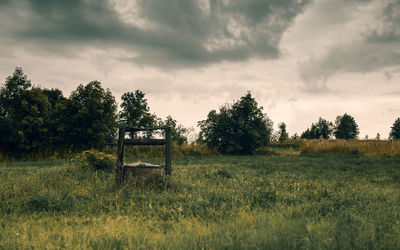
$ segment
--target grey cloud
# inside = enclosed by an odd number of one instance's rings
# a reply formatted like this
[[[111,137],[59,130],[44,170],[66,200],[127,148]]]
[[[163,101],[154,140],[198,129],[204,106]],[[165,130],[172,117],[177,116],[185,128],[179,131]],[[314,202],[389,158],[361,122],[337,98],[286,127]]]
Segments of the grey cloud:
[[[157,77],[148,77],[146,78],[142,77],[134,80],[132,85],[139,89],[165,99],[170,100],[173,98],[177,98],[183,100],[191,100],[197,102],[206,100],[212,97],[225,95],[230,99],[236,96],[245,94],[249,89],[244,86],[240,84],[235,82],[227,83],[217,82],[219,83],[206,83],[184,82],[175,83],[170,80]],[[121,89],[124,87],[120,87]]]
[[[307,89],[327,90],[326,85],[326,80],[334,74],[350,72],[357,73],[364,73],[380,71],[390,67],[396,67],[400,66],[400,0],[395,0],[387,4],[381,12],[379,16],[379,24],[374,28],[361,32],[359,38],[348,43],[342,44],[337,44],[328,49],[327,53],[323,56],[306,60],[299,63],[299,75],[307,85]]]
[[[33,47],[37,50],[46,50],[53,47],[53,53],[61,53],[67,49],[80,50],[93,46],[101,48],[118,48],[126,51],[126,55],[122,59],[142,64],[169,66],[193,66],[224,61],[241,61],[253,58],[273,59],[279,56],[279,45],[283,33],[293,22],[295,17],[300,14],[311,0],[229,0],[225,1],[209,0],[136,0],[133,6],[124,5],[123,2],[110,2],[106,0],[38,0],[12,1],[0,0],[0,5],[4,5],[0,10],[0,19],[9,25],[0,27],[0,35],[10,37],[16,41],[16,46],[27,47]],[[14,14],[8,11],[13,10]]]
[[[396,0],[389,3],[383,10],[380,16],[382,21],[378,26],[371,30],[365,32],[365,38],[368,42],[375,43],[387,43],[400,42],[400,0]]]

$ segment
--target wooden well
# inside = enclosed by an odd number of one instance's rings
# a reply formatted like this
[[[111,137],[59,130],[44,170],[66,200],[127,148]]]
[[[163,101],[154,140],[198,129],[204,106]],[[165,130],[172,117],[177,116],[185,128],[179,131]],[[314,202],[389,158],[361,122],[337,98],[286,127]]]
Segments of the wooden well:
[[[122,124],[119,129],[117,157],[116,180],[118,185],[120,185],[126,180],[131,179],[139,181],[143,181],[152,178],[156,175],[171,175],[172,170],[171,165],[172,152],[171,133],[171,127],[162,127],[142,128],[126,127]],[[154,165],[146,163],[124,164],[124,147],[127,145],[158,145],[165,146],[165,165]],[[125,139],[125,133],[135,133],[143,131],[154,131],[156,130],[164,130],[165,137],[162,139],[155,139],[143,138],[139,139],[134,137],[129,139]]]

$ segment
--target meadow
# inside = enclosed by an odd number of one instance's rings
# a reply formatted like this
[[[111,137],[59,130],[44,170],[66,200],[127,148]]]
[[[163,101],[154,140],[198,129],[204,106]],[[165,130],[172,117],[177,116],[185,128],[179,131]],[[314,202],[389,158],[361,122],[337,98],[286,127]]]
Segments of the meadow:
[[[118,249],[199,249],[203,248],[228,249],[400,249],[400,157],[364,156],[360,154],[336,154],[304,153],[275,156],[262,155],[254,156],[184,156],[174,158],[172,177],[156,179],[145,185],[126,185],[118,189],[114,183],[114,173],[106,173],[83,170],[69,161],[9,162],[0,163],[0,249],[38,248],[42,249],[67,248]],[[142,161],[162,161],[158,159],[142,159]]]

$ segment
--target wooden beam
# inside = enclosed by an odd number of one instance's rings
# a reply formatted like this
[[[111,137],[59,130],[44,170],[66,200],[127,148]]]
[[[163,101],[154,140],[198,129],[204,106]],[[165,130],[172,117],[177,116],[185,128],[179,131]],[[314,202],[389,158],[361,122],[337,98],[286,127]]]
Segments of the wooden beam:
[[[125,132],[125,128],[124,126],[120,126],[119,128],[118,141],[117,160],[116,179],[118,185],[122,185],[123,179],[123,160],[124,146],[123,141],[124,143]]]
[[[124,139],[123,142],[124,145],[164,145],[166,144],[166,140],[164,139]]]
[[[160,130],[164,130],[167,128],[165,127],[152,127],[146,128],[130,127],[126,127],[125,130],[125,132],[131,132],[148,131]]]
[[[172,150],[171,136],[171,128],[169,127],[167,127],[165,131],[165,138],[166,142],[165,147],[165,163],[166,169],[165,167],[166,175],[171,175],[172,171],[171,166]]]

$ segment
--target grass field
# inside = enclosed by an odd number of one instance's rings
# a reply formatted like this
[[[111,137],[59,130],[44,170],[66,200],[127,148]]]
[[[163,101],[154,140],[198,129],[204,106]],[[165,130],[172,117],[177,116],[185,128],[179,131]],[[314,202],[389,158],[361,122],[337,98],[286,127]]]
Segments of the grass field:
[[[174,160],[172,177],[167,180],[160,180],[145,186],[126,186],[121,189],[115,188],[113,174],[83,171],[67,162],[60,161],[31,163],[13,162],[0,164],[0,249],[31,248],[43,248],[144,249],[212,248],[217,249],[286,249],[290,248],[323,249],[400,249],[400,157],[367,157],[356,154],[303,154],[283,156],[230,156],[182,157]]]

